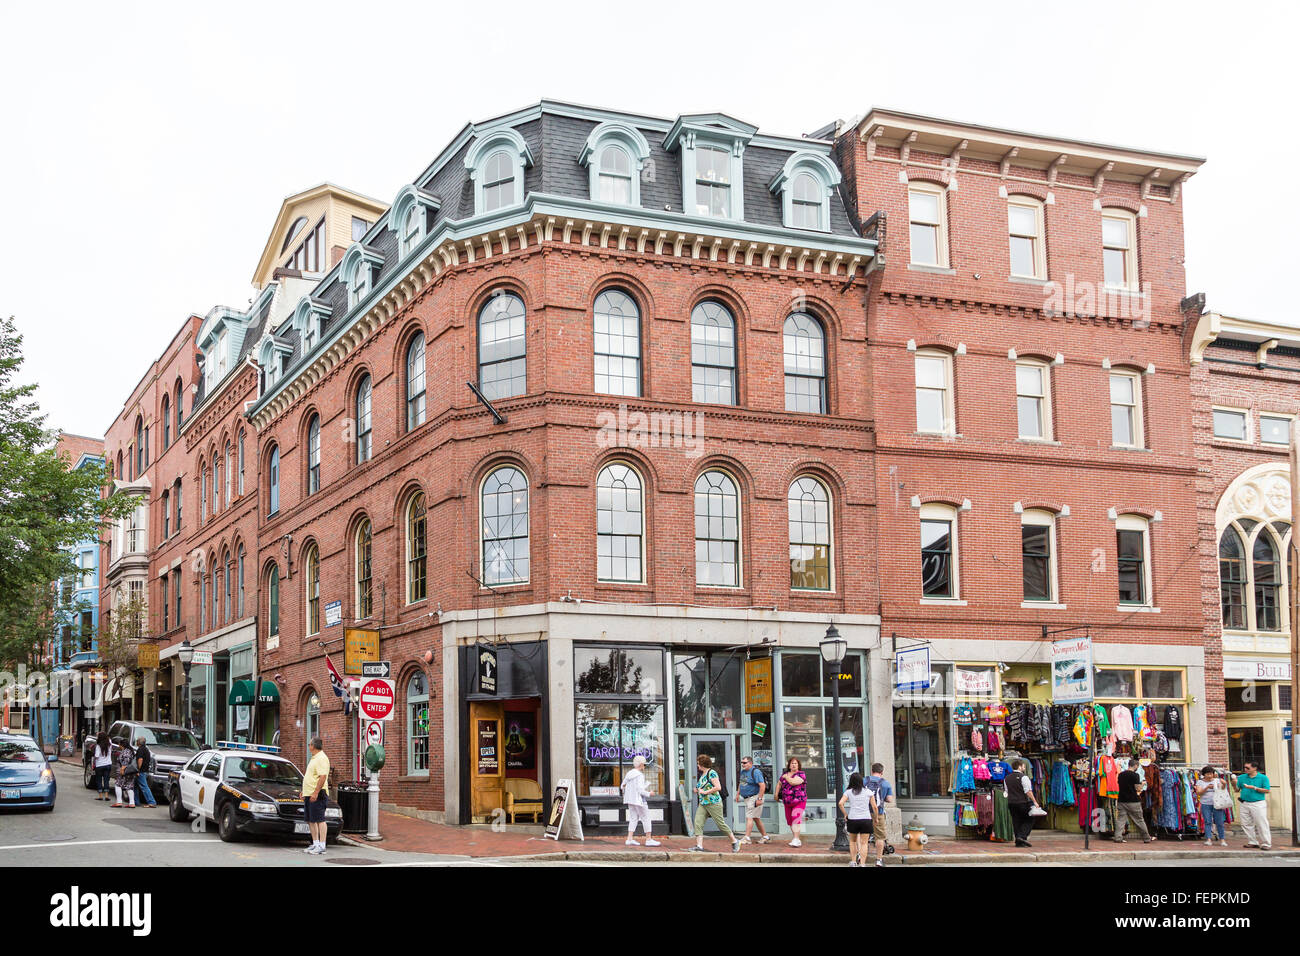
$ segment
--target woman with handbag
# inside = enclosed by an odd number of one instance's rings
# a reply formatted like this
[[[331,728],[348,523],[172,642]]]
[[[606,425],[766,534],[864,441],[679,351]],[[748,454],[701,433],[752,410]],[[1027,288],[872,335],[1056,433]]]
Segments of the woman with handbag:
[[[1195,787],[1206,836],[1205,845],[1210,846],[1214,843],[1213,835],[1216,830],[1222,846],[1227,846],[1226,835],[1226,811],[1231,805],[1231,795],[1224,781],[1213,767],[1207,766],[1201,770],[1201,779],[1197,781]]]
[[[801,763],[797,757],[789,757],[784,773],[778,778],[775,799],[784,804],[786,821],[793,833],[793,838],[788,845],[792,847],[802,846],[800,838],[807,801],[807,779],[801,768]]]
[[[1026,773],[1027,765],[1023,759],[1017,758],[1011,762],[1011,773],[1007,775],[1005,782],[1009,809],[1011,813],[1016,847],[1031,847],[1028,837],[1032,830],[1034,817],[1047,815],[1045,811],[1041,808],[1032,790],[1032,782]]]

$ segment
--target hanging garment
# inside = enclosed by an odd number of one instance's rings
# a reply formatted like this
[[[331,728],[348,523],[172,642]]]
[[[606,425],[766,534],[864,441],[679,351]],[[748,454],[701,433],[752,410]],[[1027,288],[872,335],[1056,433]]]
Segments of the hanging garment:
[[[1162,768],[1159,772],[1161,800],[1157,814],[1157,823],[1160,827],[1171,830],[1181,830],[1180,819],[1180,802],[1178,794],[1178,775],[1172,770]]]
[[[974,781],[982,781],[986,782],[991,780],[991,776],[987,759],[981,757],[973,760],[972,774]]]
[[[1024,725],[1023,718],[1025,705],[1021,703],[1014,703],[1009,709],[1007,724],[1007,741],[1014,743],[1024,743]]]
[[[971,727],[970,737],[971,747],[972,751],[981,752],[984,750],[983,736],[980,725],[975,725]]]
[[[1162,801],[1162,792],[1159,769],[1154,763],[1142,767],[1142,771],[1145,781],[1145,789],[1142,794],[1144,807],[1151,808],[1160,808]]]
[[[1165,734],[1170,741],[1180,740],[1182,734],[1182,718],[1179,709],[1176,705],[1169,705],[1166,709],[1163,725]]]
[[[1111,727],[1105,707],[1100,704],[1095,704],[1092,709],[1098,736],[1103,737],[1108,737],[1111,733]]]
[[[1079,790],[1077,794],[1078,822],[1081,830],[1090,826],[1094,813],[1098,808],[1098,799],[1095,788],[1085,787]]]
[[[1005,724],[1008,714],[1008,708],[1000,702],[988,705],[983,710],[983,718],[992,726],[1000,727]]]
[[[998,840],[1007,841],[1014,841],[1014,830],[1005,787],[994,789],[993,796],[993,805],[994,811],[992,836]]]
[[[989,727],[987,735],[987,751],[991,754],[1001,753],[1003,749],[1003,741],[997,729],[993,727]]]
[[[1134,727],[1132,713],[1126,705],[1116,703],[1111,712],[1111,725],[1117,738],[1121,741],[1130,742],[1134,739]]]
[[[1090,710],[1082,710],[1074,721],[1073,730],[1073,735],[1080,747],[1087,747],[1092,734],[1094,717]]]
[[[972,705],[967,704],[963,704],[955,707],[953,711],[953,719],[955,724],[962,725],[968,725],[974,722],[976,714],[975,709]]]
[[[1053,805],[1062,806],[1074,805],[1075,799],[1074,791],[1070,775],[1069,765],[1063,761],[1055,761],[1052,766],[1050,784],[1048,790],[1048,802]]]
[[[1155,732],[1151,725],[1149,705],[1140,704],[1135,707],[1133,714],[1136,736],[1140,741],[1153,741],[1155,737]]]
[[[959,760],[952,789],[955,792],[961,792],[975,790],[972,761],[970,757],[964,756]]]
[[[984,827],[992,827],[994,823],[994,817],[993,796],[991,792],[979,792],[976,797],[976,807],[979,826]]]
[[[1069,740],[1074,720],[1071,708],[1065,705],[1055,705],[1052,709],[1052,716],[1053,738],[1057,743],[1062,744]]]

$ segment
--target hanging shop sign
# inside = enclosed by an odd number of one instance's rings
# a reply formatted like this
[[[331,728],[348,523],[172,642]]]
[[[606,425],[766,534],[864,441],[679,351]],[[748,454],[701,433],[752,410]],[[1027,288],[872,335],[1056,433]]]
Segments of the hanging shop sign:
[[[774,707],[773,676],[773,659],[768,657],[749,659],[745,661],[744,670],[746,690],[745,703],[745,713],[750,714],[772,713]]]
[[[211,666],[213,662],[213,654],[209,651],[194,651],[191,663],[191,666]]]
[[[367,661],[375,662],[380,660],[379,636],[377,629],[346,628],[344,632],[345,646],[345,661],[344,674],[350,676],[362,676],[362,664]]]
[[[495,696],[497,692],[498,657],[496,650],[492,647],[484,645],[479,647],[477,663],[477,693]]]
[[[930,646],[919,646],[896,652],[895,666],[895,691],[906,692],[930,689],[932,682]]]
[[[483,776],[497,776],[500,772],[500,764],[498,744],[498,728],[496,719],[479,719],[476,723],[476,733],[478,752],[478,775]]]
[[[159,645],[152,643],[140,643],[137,648],[137,666],[143,669],[155,669],[159,667]]]
[[[1054,703],[1065,704],[1090,702],[1094,696],[1094,674],[1092,641],[1089,635],[1052,642],[1052,698]]]

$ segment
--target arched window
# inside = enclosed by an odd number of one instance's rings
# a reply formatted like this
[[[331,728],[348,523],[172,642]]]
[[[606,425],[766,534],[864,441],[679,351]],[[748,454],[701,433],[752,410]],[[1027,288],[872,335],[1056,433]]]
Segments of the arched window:
[[[280,609],[279,586],[279,577],[278,566],[273,565],[269,571],[267,584],[268,606],[268,637],[278,636],[279,632]]]
[[[230,553],[227,549],[223,554],[223,623],[230,623],[234,610],[234,604],[232,597],[235,585],[233,575],[232,559]]]
[[[318,415],[313,415],[309,423],[307,434],[307,494],[311,495],[319,491],[321,476],[321,463],[320,420]]]
[[[1219,563],[1221,596],[1222,624],[1225,629],[1247,629],[1246,607],[1246,591],[1247,583],[1244,546],[1236,528],[1229,526],[1224,531],[1219,543]]]
[[[490,401],[526,394],[526,364],[525,311],[523,302],[518,296],[502,292],[491,297],[479,313],[479,383],[481,391]]]
[[[241,543],[239,547],[237,559],[237,618],[242,619],[245,615],[245,560],[246,556],[244,547]]]
[[[1262,527],[1256,538],[1252,551],[1252,571],[1254,598],[1255,626],[1256,630],[1280,631],[1281,627],[1279,600],[1281,585],[1281,573],[1278,550],[1271,532]]]
[[[268,463],[268,515],[274,515],[278,513],[280,501],[279,497],[280,459],[278,446],[273,446],[270,453]]]
[[[232,446],[228,439],[225,444],[224,452],[225,482],[225,506],[229,508],[232,498],[232,489],[233,485],[232,480],[233,465]]]
[[[142,418],[137,417],[135,429],[135,443],[136,453],[135,476],[142,476],[145,470],[146,456],[144,433],[144,427]]]
[[[220,612],[221,594],[223,586],[222,570],[215,552],[209,555],[209,565],[211,569],[211,628],[216,629],[220,624]]]
[[[791,225],[796,228],[813,229],[823,229],[822,214],[825,191],[815,177],[808,173],[799,173],[794,179],[792,189]]]
[[[597,483],[598,581],[639,582],[643,580],[643,555],[644,515],[642,482],[638,473],[627,464],[616,462],[605,466],[599,474]]]
[[[406,389],[407,429],[412,430],[425,422],[425,339],[423,333],[418,333],[409,345],[406,352]]]
[[[505,150],[499,150],[490,156],[485,165],[482,191],[483,201],[483,213],[514,204],[516,200],[514,193],[515,170],[510,153]]]
[[[785,407],[787,411],[822,414],[827,411],[825,336],[821,324],[809,314],[800,312],[789,315],[784,323]]]
[[[183,418],[182,399],[182,384],[178,381],[175,388],[175,398],[174,407],[176,435],[179,440]]]
[[[691,317],[692,390],[694,402],[733,405],[737,402],[736,381],[735,322],[729,310],[716,301],[705,301],[694,307]]]
[[[424,599],[427,595],[427,518],[424,494],[416,493],[408,504],[406,526],[407,584],[407,603],[413,603]]]
[[[163,539],[165,540],[170,537],[171,519],[171,508],[170,495],[168,490],[164,490],[161,497],[161,506],[163,521]]]
[[[529,514],[528,486],[526,478],[518,468],[509,466],[496,469],[488,475],[484,482],[481,495],[482,527],[482,579],[487,585],[523,584],[529,580],[530,567]]]
[[[205,464],[200,464],[200,524],[207,520],[207,470]]]
[[[372,438],[371,417],[372,391],[370,375],[364,375],[358,385],[355,412],[356,419],[357,449],[357,464],[363,463],[369,460],[371,456],[371,442]]]
[[[168,395],[163,395],[161,405],[161,417],[163,425],[163,448],[164,452],[170,446],[171,440],[170,401]]]
[[[182,527],[182,500],[183,486],[180,478],[177,478],[174,484],[174,490],[175,528],[178,533]]]
[[[625,293],[617,290],[608,290],[598,296],[594,304],[594,351],[595,367],[594,386],[597,393],[631,396],[640,396],[640,312],[633,299]]]
[[[830,500],[826,487],[818,480],[809,476],[801,476],[791,484],[788,495],[789,548],[792,589],[807,590],[831,590],[831,533]]]
[[[201,566],[197,572],[199,595],[198,606],[200,614],[199,619],[199,623],[200,631],[205,631],[207,627],[207,577],[206,570]]]
[[[427,679],[423,671],[417,671],[409,680],[406,688],[407,708],[408,757],[407,770],[408,775],[427,775],[429,771],[429,699]]]
[[[304,558],[306,598],[307,611],[306,618],[306,632],[309,636],[320,632],[320,582],[319,551],[315,545],[311,545]]]
[[[618,145],[609,145],[601,151],[599,171],[599,200],[612,203],[629,204],[632,200],[632,162],[625,148]]]
[[[423,235],[423,226],[422,219],[425,215],[424,207],[417,203],[413,203],[408,210],[401,228],[401,255],[405,256],[416,246]]]
[[[308,699],[306,710],[305,731],[305,760],[311,760],[310,742],[320,735],[321,717],[321,703],[318,694],[312,693]]]
[[[725,472],[714,470],[704,472],[695,480],[694,493],[696,583],[701,586],[737,587],[741,584],[739,500],[735,483]]]
[[[237,445],[238,465],[238,485],[237,494],[242,496],[245,492],[245,432],[242,428],[238,435]]]
[[[211,512],[214,516],[220,511],[221,485],[221,472],[220,459],[217,453],[214,451],[212,458]]]
[[[372,599],[372,540],[371,525],[369,519],[364,519],[360,524],[356,533],[355,552],[356,582],[356,608],[355,615],[358,620],[363,620],[371,616],[373,604]]]

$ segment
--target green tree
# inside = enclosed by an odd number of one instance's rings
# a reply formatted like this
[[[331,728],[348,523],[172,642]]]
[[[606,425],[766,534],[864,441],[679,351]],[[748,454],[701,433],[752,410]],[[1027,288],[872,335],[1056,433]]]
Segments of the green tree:
[[[15,383],[23,363],[22,339],[12,318],[0,318],[0,669],[11,670],[21,663],[38,664],[41,646],[54,637],[50,601],[52,583],[77,571],[70,549],[77,541],[101,538],[107,523],[128,513],[131,503],[119,494],[105,494],[105,476],[101,466],[74,470],[55,453],[56,432],[49,430],[33,396],[36,386]]]

